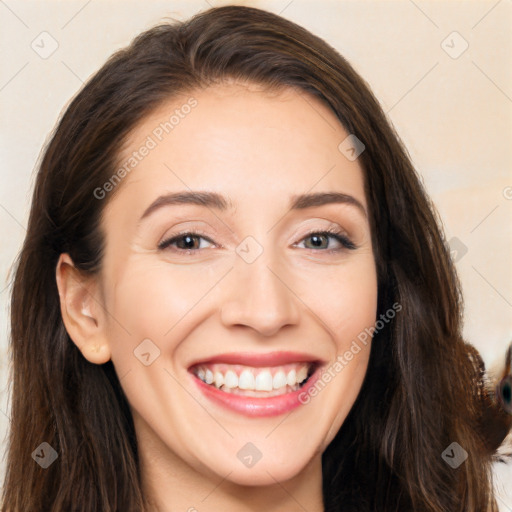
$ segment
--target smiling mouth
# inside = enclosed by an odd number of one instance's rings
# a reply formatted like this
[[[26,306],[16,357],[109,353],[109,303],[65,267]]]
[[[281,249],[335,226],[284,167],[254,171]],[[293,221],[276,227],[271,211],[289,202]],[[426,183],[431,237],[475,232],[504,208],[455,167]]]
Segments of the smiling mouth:
[[[313,362],[298,362],[272,367],[253,367],[235,364],[216,363],[212,364],[200,364],[193,366],[190,370],[199,380],[223,392],[235,395],[266,398],[282,395],[296,391],[303,387],[319,365]]]

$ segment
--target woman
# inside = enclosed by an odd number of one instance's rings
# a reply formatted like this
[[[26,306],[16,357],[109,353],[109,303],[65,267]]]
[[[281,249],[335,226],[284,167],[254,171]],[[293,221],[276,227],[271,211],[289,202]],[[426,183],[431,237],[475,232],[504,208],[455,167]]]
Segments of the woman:
[[[480,400],[475,384],[478,374],[461,339],[461,291],[435,213],[405,151],[366,84],[334,49],[301,27],[259,9],[232,6],[208,10],[186,22],[154,27],[110,59],[68,106],[45,152],[37,179],[27,235],[18,263],[12,295],[13,415],[2,510],[151,511],[155,510],[464,511],[496,510],[490,485],[490,451],[481,432]]]

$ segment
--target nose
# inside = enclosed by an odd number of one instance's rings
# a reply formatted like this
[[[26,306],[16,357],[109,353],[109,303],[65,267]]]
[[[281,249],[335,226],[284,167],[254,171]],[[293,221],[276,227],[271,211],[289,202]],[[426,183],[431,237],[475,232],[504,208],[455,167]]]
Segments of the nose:
[[[248,263],[238,256],[228,279],[230,280],[226,288],[221,310],[221,320],[226,327],[241,326],[247,326],[257,331],[264,336],[272,336],[285,326],[297,325],[300,317],[298,299],[292,288],[293,283],[288,283],[285,273],[269,258],[265,258],[266,251],[255,261]]]

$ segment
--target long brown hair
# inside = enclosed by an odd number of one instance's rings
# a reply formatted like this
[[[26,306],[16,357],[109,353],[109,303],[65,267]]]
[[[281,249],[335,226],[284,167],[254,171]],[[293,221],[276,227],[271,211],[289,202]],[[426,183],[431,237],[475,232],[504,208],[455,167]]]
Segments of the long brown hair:
[[[378,276],[378,317],[398,302],[403,308],[388,327],[375,333],[367,374],[360,393],[348,417],[322,457],[325,511],[377,511],[480,512],[493,509],[490,457],[475,429],[478,406],[474,389],[475,372],[461,337],[461,289],[436,214],[400,141],[365,82],[333,48],[303,28],[272,13],[249,7],[227,6],[206,11],[185,22],[159,25],[139,35],[128,47],[114,54],[80,91],[63,114],[44,153],[37,176],[26,238],[17,262],[12,291],[11,316],[11,422],[2,512],[46,511],[133,512],[144,510],[134,426],[126,399],[111,361],[100,366],[88,362],[69,338],[62,321],[54,271],[60,253],[70,253],[76,267],[89,274],[100,271],[104,239],[100,229],[101,214],[110,196],[100,201],[93,192],[114,174],[123,142],[140,121],[172,96],[227,79],[251,81],[277,90],[286,86],[316,96],[332,109],[348,133],[356,135],[367,148],[359,157],[364,173]],[[33,460],[32,453],[45,441],[58,453],[58,459],[45,470]],[[455,441],[469,454],[467,460],[454,470],[441,455]]]

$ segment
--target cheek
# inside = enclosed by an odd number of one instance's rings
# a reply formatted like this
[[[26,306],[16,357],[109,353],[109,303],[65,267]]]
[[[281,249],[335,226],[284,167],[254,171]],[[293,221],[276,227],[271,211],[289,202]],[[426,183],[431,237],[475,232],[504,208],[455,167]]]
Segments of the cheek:
[[[180,322],[193,311],[195,305],[199,303],[206,295],[216,280],[211,270],[203,269],[193,265],[176,267],[164,262],[149,262],[135,259],[126,267],[126,271],[116,273],[112,287],[113,294],[107,301],[117,322],[109,322],[116,331],[121,327],[135,337],[146,337],[161,341]]]
[[[334,355],[317,385],[318,394],[325,403],[331,404],[331,408],[323,411],[329,428],[323,444],[323,450],[330,443],[346,418],[360,391],[367,370],[371,347],[371,337],[369,329],[375,326],[377,310],[377,277],[373,257],[362,257],[341,268],[326,279],[318,280],[308,298],[311,309],[322,321],[324,328],[328,328],[333,345]],[[308,399],[314,402],[316,391]]]
[[[329,329],[331,336],[336,343],[338,351],[342,349],[367,328],[375,324],[377,309],[377,278],[373,258],[365,256],[353,261],[350,265],[342,266],[334,271],[326,273],[324,277],[317,276],[313,283],[308,280],[308,292],[305,288],[303,292],[304,301],[322,321],[325,327]]]

